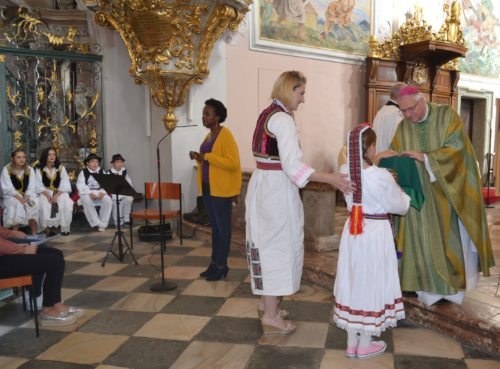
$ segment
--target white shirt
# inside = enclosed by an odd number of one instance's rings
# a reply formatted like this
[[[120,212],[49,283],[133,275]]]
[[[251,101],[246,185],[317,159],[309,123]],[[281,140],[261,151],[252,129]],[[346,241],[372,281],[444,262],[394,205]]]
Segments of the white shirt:
[[[373,124],[373,128],[377,136],[376,145],[376,153],[387,150],[389,147],[399,124],[404,117],[398,107],[393,105],[385,105],[378,111],[374,119]]]

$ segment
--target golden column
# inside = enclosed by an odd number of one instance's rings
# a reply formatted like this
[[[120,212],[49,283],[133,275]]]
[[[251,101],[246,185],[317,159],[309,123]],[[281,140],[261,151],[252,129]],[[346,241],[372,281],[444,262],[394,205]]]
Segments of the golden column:
[[[99,25],[111,27],[119,33],[127,48],[131,62],[129,72],[138,84],[144,83],[149,87],[153,101],[159,106],[166,109],[166,114],[162,117],[165,127],[169,132],[175,129],[177,121],[174,110],[184,104],[189,87],[193,82],[200,84],[209,75],[208,62],[214,44],[227,29],[236,31],[253,0],[98,0],[95,20]]]

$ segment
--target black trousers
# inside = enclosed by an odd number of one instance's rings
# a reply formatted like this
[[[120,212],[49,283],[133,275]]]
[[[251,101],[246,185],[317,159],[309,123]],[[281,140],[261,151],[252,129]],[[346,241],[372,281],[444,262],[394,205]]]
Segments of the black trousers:
[[[206,183],[202,183],[202,192],[203,198],[209,217],[212,230],[212,250],[211,261],[219,266],[227,265],[227,260],[230,248],[232,232],[231,227],[232,205],[232,197],[216,197],[210,195],[210,186]]]
[[[61,302],[61,289],[65,266],[63,254],[59,249],[48,247],[43,247],[38,249],[36,254],[18,254],[0,255],[0,278],[16,277],[26,275],[45,274],[43,286],[43,307],[50,307],[57,303]]]

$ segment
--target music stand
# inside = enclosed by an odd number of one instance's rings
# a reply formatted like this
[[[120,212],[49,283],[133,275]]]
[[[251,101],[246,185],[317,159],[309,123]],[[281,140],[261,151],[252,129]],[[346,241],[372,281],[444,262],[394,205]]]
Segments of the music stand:
[[[121,262],[126,254],[128,252],[129,252],[136,265],[139,265],[124,235],[124,233],[121,229],[121,223],[119,205],[120,200],[119,195],[134,196],[138,195],[134,189],[130,185],[123,176],[119,175],[90,173],[99,184],[107,193],[116,195],[117,223],[117,229],[105,256],[102,262],[102,267],[104,267],[110,252]],[[113,247],[116,240],[118,240],[118,255],[114,252]],[[123,250],[123,243],[126,247],[125,253]]]

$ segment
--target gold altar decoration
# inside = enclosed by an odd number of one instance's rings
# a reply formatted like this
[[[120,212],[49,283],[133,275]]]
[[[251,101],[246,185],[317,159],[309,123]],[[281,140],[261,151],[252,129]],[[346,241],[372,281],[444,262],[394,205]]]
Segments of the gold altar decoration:
[[[6,144],[0,152],[4,156],[16,147],[25,149],[32,165],[45,147],[54,147],[72,179],[83,164],[83,160],[89,152],[99,153],[102,149],[102,119],[101,96],[102,79],[100,62],[101,56],[89,53],[99,49],[99,45],[95,44],[90,45],[83,25],[47,23],[39,19],[40,15],[27,9],[8,6],[0,18],[0,64],[0,91],[4,92],[1,100],[0,119],[2,123],[0,134]]]
[[[35,17],[30,15],[27,8],[20,7],[18,10],[18,19],[13,25],[15,32],[3,32],[3,38],[9,43],[14,43],[18,45],[32,41],[33,38],[40,39],[44,38],[48,44],[56,48],[63,48],[72,51],[85,54],[90,53],[90,44],[86,42],[78,42],[79,34],[75,27],[71,26],[68,29],[66,35],[57,35],[50,31],[45,23]]]
[[[227,29],[236,31],[253,0],[97,0],[96,22],[103,26],[109,26],[117,31],[127,47],[131,63],[129,72],[138,84],[144,83],[149,87],[153,101],[159,106],[166,109],[166,113],[163,117],[164,126],[169,131],[173,131],[177,125],[174,109],[183,105],[189,88],[192,83],[201,84],[209,74],[208,62],[214,44]]]
[[[400,60],[400,46],[426,41],[439,41],[464,46],[464,41],[460,21],[460,15],[461,11],[459,1],[453,0],[450,5],[447,1],[443,6],[443,10],[445,14],[445,22],[437,33],[432,32],[432,26],[427,24],[423,19],[422,8],[418,6],[415,6],[413,14],[409,13],[406,14],[406,21],[400,27],[398,31],[393,33],[391,37],[380,43],[375,40],[374,35],[371,35],[369,46],[370,46],[368,56],[376,58],[394,60]],[[452,68],[456,67],[456,62],[447,63],[447,68]]]

